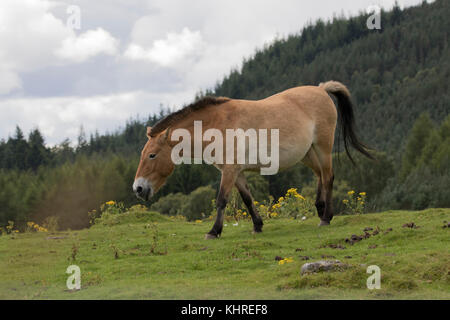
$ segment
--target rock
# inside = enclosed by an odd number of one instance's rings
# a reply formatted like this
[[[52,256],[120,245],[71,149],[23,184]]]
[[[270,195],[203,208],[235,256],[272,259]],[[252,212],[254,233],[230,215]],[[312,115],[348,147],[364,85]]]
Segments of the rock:
[[[339,271],[344,269],[348,267],[349,266],[343,263],[338,260],[322,260],[318,261],[309,263],[305,263],[301,268],[301,274],[315,273],[319,272],[328,271]]]

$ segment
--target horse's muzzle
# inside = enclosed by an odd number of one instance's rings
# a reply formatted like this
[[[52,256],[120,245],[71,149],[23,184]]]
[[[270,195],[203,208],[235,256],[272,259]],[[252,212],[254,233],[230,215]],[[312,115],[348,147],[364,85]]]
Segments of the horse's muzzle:
[[[142,178],[137,178],[139,179],[136,179],[133,185],[133,191],[138,198],[140,198],[145,201],[148,201],[149,199],[152,195],[153,194],[151,185],[150,184],[146,179]]]

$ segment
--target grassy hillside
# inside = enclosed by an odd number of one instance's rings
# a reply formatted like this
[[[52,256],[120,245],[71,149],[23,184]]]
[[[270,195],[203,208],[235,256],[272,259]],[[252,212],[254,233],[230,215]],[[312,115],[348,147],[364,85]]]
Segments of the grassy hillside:
[[[417,212],[395,211],[353,216],[336,216],[331,227],[319,228],[317,217],[310,217],[306,220],[266,219],[264,233],[256,235],[251,234],[251,222],[242,220],[235,227],[232,221],[228,221],[221,239],[210,241],[202,240],[211,225],[210,221],[187,222],[140,210],[103,219],[91,228],[78,231],[51,233],[16,233],[0,236],[0,299],[242,299],[357,299],[361,298],[380,299],[423,299],[450,298],[450,228],[443,228],[443,220],[450,221],[450,209],[431,209]],[[322,256],[336,258],[350,266],[347,270],[300,276],[300,268],[304,263],[323,259]],[[72,264],[79,265],[82,275],[82,290],[73,292],[66,288],[66,268]],[[374,264],[381,268],[381,289],[371,291],[366,288],[367,266]],[[353,244],[344,241],[353,234],[361,235],[367,226],[381,231],[377,234]],[[280,264],[275,260],[276,256],[293,259],[291,263]],[[418,228],[401,227],[413,221]],[[302,260],[306,255],[310,260]]]

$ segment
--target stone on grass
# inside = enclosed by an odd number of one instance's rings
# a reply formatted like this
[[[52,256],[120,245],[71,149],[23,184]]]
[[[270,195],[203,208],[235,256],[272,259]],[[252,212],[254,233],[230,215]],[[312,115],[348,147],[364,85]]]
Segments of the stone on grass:
[[[306,263],[302,266],[301,270],[301,274],[315,273],[325,271],[340,271],[348,267],[349,266],[345,264],[338,260],[322,260],[314,262]]]

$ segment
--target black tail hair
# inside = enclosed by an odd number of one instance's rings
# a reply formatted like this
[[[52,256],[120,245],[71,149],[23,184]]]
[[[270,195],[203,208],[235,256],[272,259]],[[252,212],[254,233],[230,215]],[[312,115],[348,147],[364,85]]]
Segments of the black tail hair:
[[[360,141],[356,134],[356,129],[352,102],[350,93],[346,87],[346,86],[339,82],[334,81],[330,81],[325,83],[321,83],[319,86],[337,99],[337,109],[339,114],[340,128],[342,132],[345,150],[351,162],[355,165],[355,163],[349,151],[349,147],[351,146],[370,159],[375,160],[374,156],[369,153],[370,148]]]

